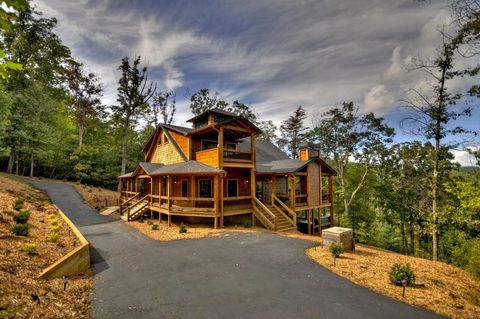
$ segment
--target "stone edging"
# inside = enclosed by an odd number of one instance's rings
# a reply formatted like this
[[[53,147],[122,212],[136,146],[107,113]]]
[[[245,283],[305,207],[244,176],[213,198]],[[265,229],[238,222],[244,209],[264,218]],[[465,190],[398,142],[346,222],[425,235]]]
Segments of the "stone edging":
[[[77,274],[86,270],[90,267],[90,258],[89,243],[74,224],[70,220],[56,205],[54,205],[61,216],[73,232],[80,242],[80,246],[68,253],[51,265],[44,269],[38,277],[42,279],[55,278]]]

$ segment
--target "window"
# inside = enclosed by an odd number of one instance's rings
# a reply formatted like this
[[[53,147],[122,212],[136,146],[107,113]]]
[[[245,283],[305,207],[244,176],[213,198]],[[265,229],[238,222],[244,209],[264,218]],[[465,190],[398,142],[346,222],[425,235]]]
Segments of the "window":
[[[188,197],[188,180],[181,180],[181,196],[184,197]]]
[[[212,197],[212,181],[210,180],[199,180],[199,197],[208,198]]]
[[[236,150],[236,143],[228,142],[225,144],[225,148],[228,150]]]
[[[167,177],[163,176],[162,175],[160,182],[161,180],[161,196],[166,196],[167,194]]]
[[[238,195],[238,180],[236,179],[230,179],[228,180],[227,181],[227,197],[237,197]]]
[[[201,143],[201,150],[203,150],[212,149],[217,147],[217,141],[209,140],[202,140]]]

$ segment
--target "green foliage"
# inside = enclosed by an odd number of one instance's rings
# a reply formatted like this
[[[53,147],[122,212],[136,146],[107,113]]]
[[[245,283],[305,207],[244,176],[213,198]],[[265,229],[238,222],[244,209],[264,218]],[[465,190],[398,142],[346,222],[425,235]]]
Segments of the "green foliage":
[[[155,223],[153,223],[152,226],[152,230],[158,230],[159,228],[159,224]]]
[[[185,233],[187,232],[187,228],[185,224],[183,223],[182,222],[179,228],[179,233]]]
[[[28,211],[24,211],[17,213],[13,218],[14,221],[19,224],[24,224],[28,222],[30,216],[30,212]]]
[[[16,224],[10,228],[10,231],[14,234],[18,236],[27,236],[29,232],[29,225],[27,224]]]
[[[22,249],[26,254],[30,255],[34,255],[38,254],[38,244],[36,243],[32,242],[30,243],[26,243],[22,245]]]
[[[245,228],[249,228],[253,225],[252,224],[250,219],[246,219],[243,223],[243,227]]]
[[[305,133],[307,128],[304,125],[304,123],[307,118],[307,114],[305,110],[300,105],[291,116],[287,119],[283,121],[281,127],[280,125],[281,136],[278,142],[280,146],[288,151],[289,155],[293,158],[297,158],[300,144],[305,138]]]
[[[343,251],[343,247],[342,244],[335,242],[334,242],[330,244],[329,249],[330,253],[331,253],[333,258],[339,258]]]
[[[414,285],[415,281],[415,277],[414,273],[409,264],[403,265],[396,263],[394,264],[393,264],[389,273],[389,279],[390,283],[397,285],[402,285],[402,281],[404,280],[406,285],[410,286]]]
[[[50,225],[53,226],[58,226],[59,224],[59,220],[56,218],[51,218],[50,221]]]
[[[49,241],[53,242],[57,242],[59,240],[60,236],[61,235],[57,232],[52,232],[49,236]]]
[[[13,205],[13,209],[17,210],[18,211],[23,208],[25,200],[24,198],[20,198],[16,199],[16,200]]]
[[[153,223],[153,221],[149,219],[148,221],[147,219],[147,224],[150,225],[154,224]]]

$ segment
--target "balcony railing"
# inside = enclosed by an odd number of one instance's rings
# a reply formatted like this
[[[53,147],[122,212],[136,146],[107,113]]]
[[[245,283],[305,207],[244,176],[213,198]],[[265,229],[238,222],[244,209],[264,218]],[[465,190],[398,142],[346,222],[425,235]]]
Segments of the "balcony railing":
[[[229,162],[252,162],[252,152],[248,151],[244,151],[229,149],[224,149],[223,152],[223,160]]]

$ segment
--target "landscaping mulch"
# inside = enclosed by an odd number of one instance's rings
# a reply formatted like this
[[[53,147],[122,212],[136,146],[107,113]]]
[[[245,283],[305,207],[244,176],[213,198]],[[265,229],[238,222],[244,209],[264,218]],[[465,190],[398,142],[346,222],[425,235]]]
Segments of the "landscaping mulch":
[[[352,252],[344,252],[336,261],[336,266],[334,266],[331,254],[327,249],[320,246],[310,248],[306,252],[309,257],[323,266],[355,283],[398,300],[439,313],[452,318],[480,318],[480,281],[462,269],[442,262],[434,262],[430,260],[400,254],[364,245],[356,245],[356,250]],[[410,264],[416,277],[416,287],[406,287],[406,297],[402,297],[402,288],[390,283],[388,274],[393,263]]]
[[[79,276],[68,278],[66,291],[63,290],[64,284],[63,279],[37,279],[43,269],[49,266],[79,245],[76,237],[44,194],[23,183],[14,180],[2,174],[0,178],[0,318],[90,318],[90,297],[93,285],[91,272],[89,271]],[[21,211],[27,210],[31,212],[28,222],[30,226],[28,236],[17,236],[11,233],[10,229],[15,223],[12,216],[18,212],[13,209],[13,204],[19,197],[23,197],[26,201]],[[60,226],[58,241],[54,242],[49,240],[51,232],[50,216],[54,212]],[[23,251],[22,246],[27,243],[36,243],[38,248],[36,254],[30,255]]]
[[[158,219],[153,222],[159,225],[157,230],[153,230],[147,219],[142,223],[138,221],[134,221],[126,222],[127,225],[137,230],[152,239],[163,241],[179,240],[184,239],[193,239],[206,237],[219,236],[226,233],[237,232],[247,233],[259,231],[265,231],[265,229],[255,227],[247,228],[234,226],[215,229],[210,225],[194,224],[186,224],[187,229],[187,233],[180,233],[180,224],[176,223],[172,223],[170,227],[167,226],[166,220],[159,224]]]

